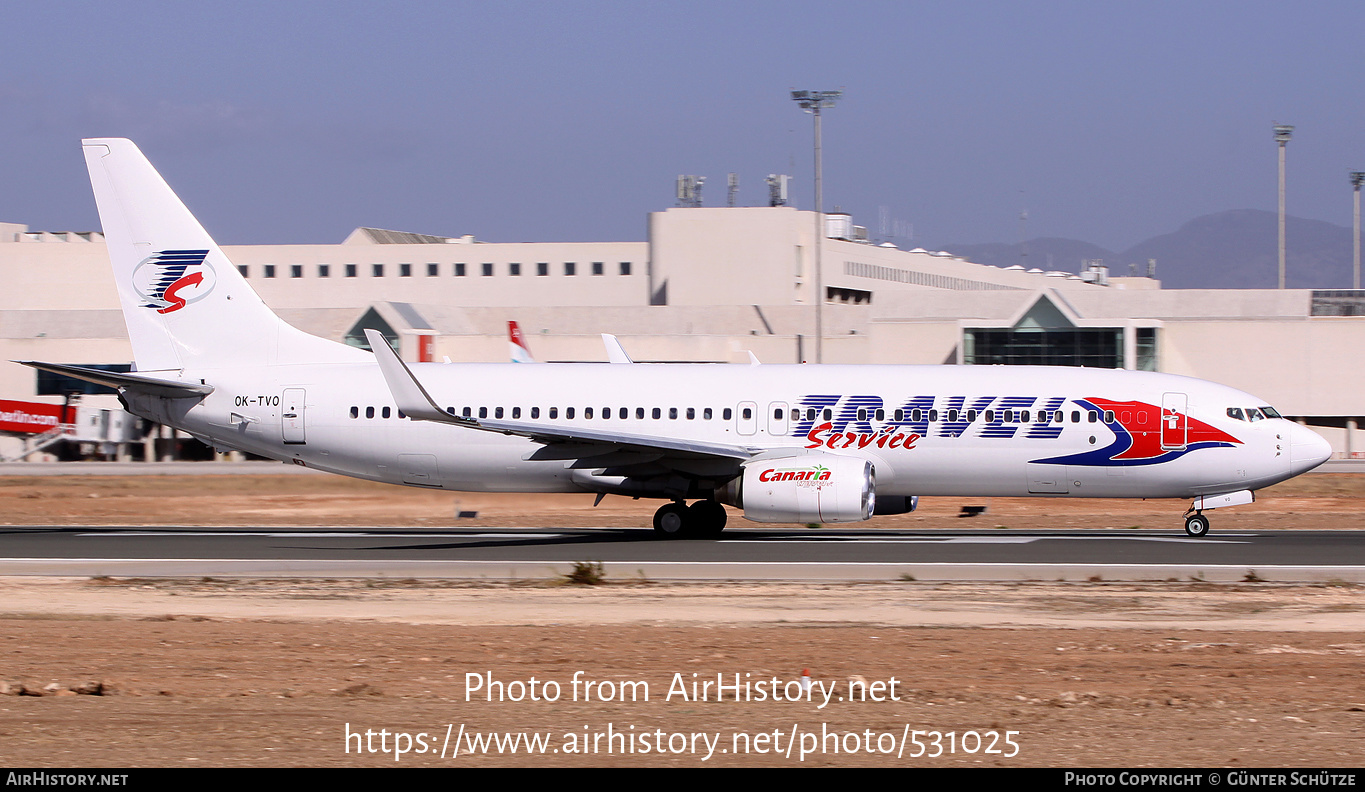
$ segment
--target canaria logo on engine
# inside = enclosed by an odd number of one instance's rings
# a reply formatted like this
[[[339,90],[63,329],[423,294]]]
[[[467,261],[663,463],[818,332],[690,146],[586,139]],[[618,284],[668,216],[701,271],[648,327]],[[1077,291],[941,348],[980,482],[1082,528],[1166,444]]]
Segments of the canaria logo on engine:
[[[146,258],[134,268],[131,280],[135,292],[146,301],[142,307],[155,309],[160,314],[171,313],[203,299],[212,292],[216,284],[216,271],[206,260],[209,250],[167,250]]]

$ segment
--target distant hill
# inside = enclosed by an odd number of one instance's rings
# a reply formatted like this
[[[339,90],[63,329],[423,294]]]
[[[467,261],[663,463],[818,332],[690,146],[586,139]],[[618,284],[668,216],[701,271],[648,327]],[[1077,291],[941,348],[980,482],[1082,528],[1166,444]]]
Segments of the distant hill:
[[[1137,264],[1137,274],[1145,275],[1147,259],[1156,259],[1156,274],[1166,288],[1275,288],[1277,284],[1277,217],[1275,212],[1247,209],[1217,213],[1195,218],[1172,233],[1150,238],[1119,254],[1082,241],[1057,238],[1040,238],[1026,242],[1027,262],[1021,262],[1020,244],[947,245],[945,249],[979,263],[1003,266],[1024,263],[1026,267],[1078,272],[1084,259],[1101,258],[1115,276],[1129,275],[1129,264]],[[1352,230],[1348,227],[1290,216],[1286,218],[1286,279],[1288,288],[1350,288],[1352,279]]]

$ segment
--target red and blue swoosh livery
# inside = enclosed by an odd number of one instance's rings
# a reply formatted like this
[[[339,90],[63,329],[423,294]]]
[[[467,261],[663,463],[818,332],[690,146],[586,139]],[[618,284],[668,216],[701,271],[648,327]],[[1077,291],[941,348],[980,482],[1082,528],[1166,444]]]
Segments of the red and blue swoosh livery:
[[[1105,447],[1077,454],[1034,460],[1033,463],[1104,467],[1153,465],[1172,461],[1198,449],[1241,446],[1242,441],[1208,424],[1188,416],[1183,416],[1188,424],[1183,448],[1162,448],[1162,410],[1158,406],[1139,401],[1118,402],[1096,398],[1075,400],[1077,404],[1098,412],[1114,411],[1114,423],[1103,424],[1115,435],[1114,441]]]

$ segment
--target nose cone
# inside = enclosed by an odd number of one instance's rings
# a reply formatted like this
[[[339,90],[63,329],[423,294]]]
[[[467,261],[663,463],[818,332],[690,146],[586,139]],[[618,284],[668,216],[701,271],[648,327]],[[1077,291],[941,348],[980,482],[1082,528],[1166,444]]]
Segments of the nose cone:
[[[1291,475],[1298,475],[1317,467],[1330,458],[1332,451],[1330,444],[1321,436],[1312,430],[1298,424],[1291,424],[1288,436],[1292,445],[1291,458]]]

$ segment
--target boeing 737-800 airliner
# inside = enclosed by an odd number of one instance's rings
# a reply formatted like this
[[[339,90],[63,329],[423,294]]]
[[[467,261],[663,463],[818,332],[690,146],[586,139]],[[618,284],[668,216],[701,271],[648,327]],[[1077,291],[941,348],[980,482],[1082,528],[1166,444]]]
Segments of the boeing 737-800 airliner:
[[[1208,532],[1207,509],[1250,503],[1255,490],[1308,471],[1330,456],[1327,442],[1247,393],[1199,380],[1160,373],[1059,367],[838,365],[596,364],[406,364],[371,330],[371,352],[308,335],[282,321],[266,306],[133,143],[122,139],[84,140],[84,150],[137,368],[126,375],[37,361],[27,365],[115,387],[129,412],[185,431],[218,449],[235,449],[325,471],[394,484],[472,491],[598,493],[664,499],[653,525],[664,536],[715,536],[725,527],[727,503],[758,523],[840,523],[911,511],[918,496],[1020,496],[1193,499],[1184,527],[1194,537]],[[612,359],[629,363],[617,344]]]

